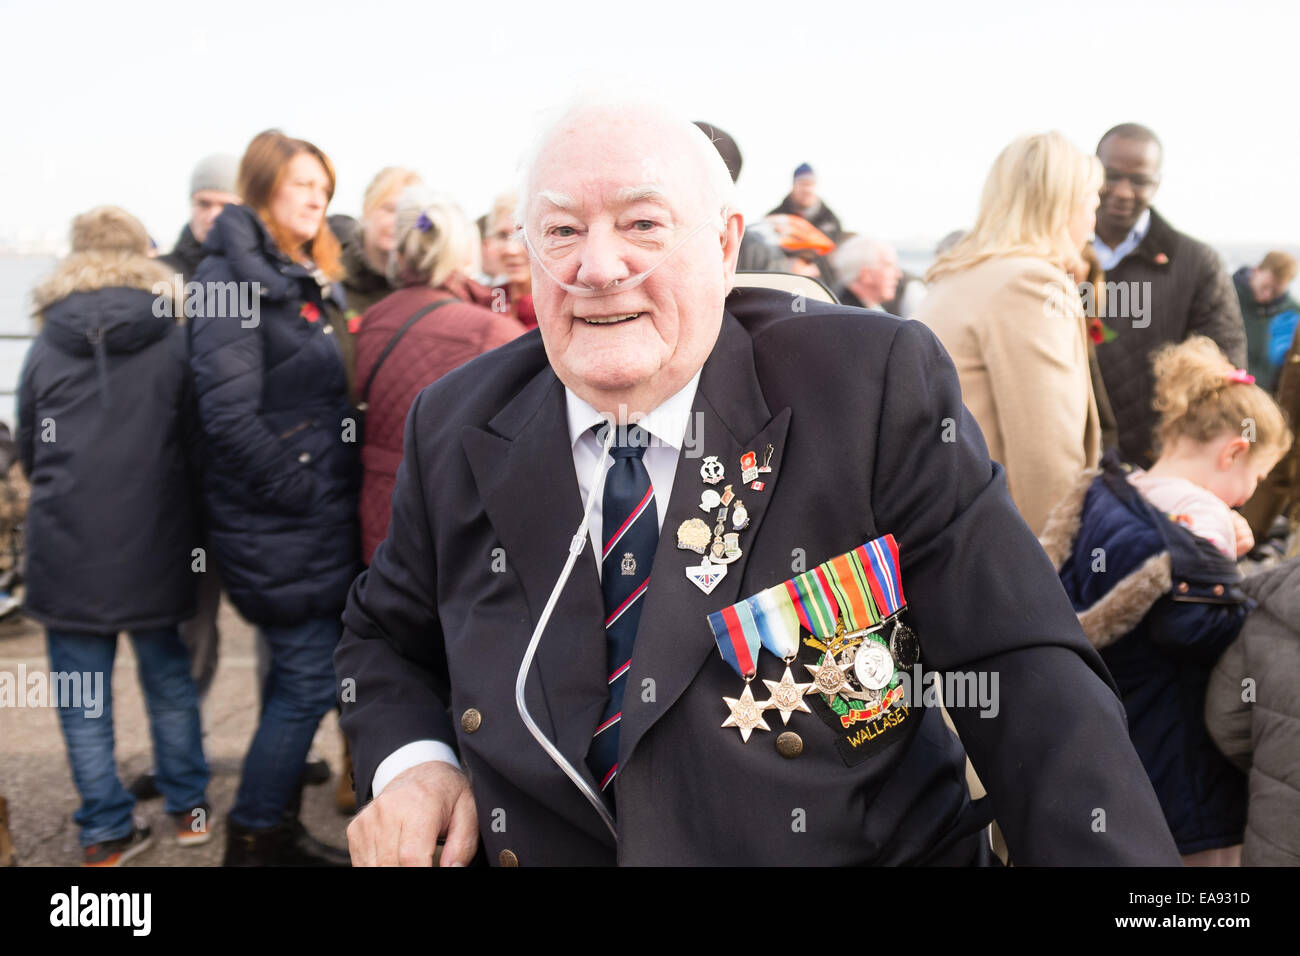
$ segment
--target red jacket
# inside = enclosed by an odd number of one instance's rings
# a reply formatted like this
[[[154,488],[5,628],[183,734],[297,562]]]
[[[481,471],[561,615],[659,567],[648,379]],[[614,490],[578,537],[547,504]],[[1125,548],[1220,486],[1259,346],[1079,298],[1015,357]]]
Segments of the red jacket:
[[[363,560],[368,565],[378,544],[387,534],[395,476],[402,457],[404,422],[412,401],[421,390],[451,370],[525,332],[519,320],[483,307],[492,300],[490,290],[476,283],[454,279],[441,287],[409,286],[392,293],[368,309],[362,317],[356,341],[356,383],[360,391],[380,355],[394,335],[412,314],[431,303],[453,296],[463,301],[443,306],[424,317],[409,329],[385,360],[370,389],[362,454],[363,478],[360,501],[360,516]]]

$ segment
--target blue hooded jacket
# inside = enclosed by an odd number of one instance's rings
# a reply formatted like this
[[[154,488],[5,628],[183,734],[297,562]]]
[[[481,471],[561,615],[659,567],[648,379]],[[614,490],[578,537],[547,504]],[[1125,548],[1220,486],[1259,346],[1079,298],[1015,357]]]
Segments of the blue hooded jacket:
[[[1091,642],[1098,648],[1122,695],[1133,744],[1149,775],[1181,854],[1187,854],[1241,843],[1246,815],[1246,777],[1219,752],[1208,735],[1203,716],[1208,679],[1214,664],[1238,634],[1251,604],[1239,586],[1240,575],[1235,562],[1152,505],[1126,478],[1132,469],[1111,452],[1052,515],[1042,538]]]

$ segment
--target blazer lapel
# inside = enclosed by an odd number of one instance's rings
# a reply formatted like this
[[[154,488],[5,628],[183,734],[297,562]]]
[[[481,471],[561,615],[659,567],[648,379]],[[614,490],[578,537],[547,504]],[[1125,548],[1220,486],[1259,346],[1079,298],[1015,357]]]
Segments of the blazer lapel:
[[[619,766],[624,767],[642,736],[678,699],[716,648],[706,616],[741,599],[745,566],[758,538],[762,522],[779,482],[780,466],[791,414],[787,407],[773,417],[759,387],[750,336],[735,318],[725,313],[718,341],[703,369],[693,408],[692,423],[693,443],[688,441],[681,454],[655,558],[630,667],[625,699],[637,694],[636,701],[626,700],[620,725]],[[717,514],[704,515],[699,506],[701,491],[710,486],[721,492],[729,483],[750,514],[749,525],[740,533],[741,557],[727,566],[726,576],[710,594],[704,594],[685,575],[686,566],[699,564],[702,556],[676,547],[678,526],[690,518],[703,518],[712,530]],[[755,492],[740,481],[740,456],[753,450],[761,459],[768,443],[773,446],[772,472],[761,475],[765,488]],[[705,486],[700,473],[702,458],[716,455],[726,470],[720,485]],[[688,456],[692,443],[699,458]]]
[[[529,615],[530,628],[519,636],[518,653],[511,662],[516,668],[568,555],[568,546],[583,514],[569,440],[563,386],[548,365],[489,424],[490,430],[468,429],[462,441],[478,487],[483,507],[505,550],[507,564],[522,582]],[[539,647],[525,692],[532,716],[570,762],[593,786],[597,785],[584,759],[607,697],[603,600],[591,547],[584,548],[555,607]]]

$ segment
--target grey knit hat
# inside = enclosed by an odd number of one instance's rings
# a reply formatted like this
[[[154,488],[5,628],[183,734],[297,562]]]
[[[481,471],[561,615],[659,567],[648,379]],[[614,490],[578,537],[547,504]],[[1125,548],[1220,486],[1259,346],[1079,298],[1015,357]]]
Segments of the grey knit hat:
[[[202,190],[211,190],[237,194],[236,187],[239,161],[236,157],[226,154],[213,154],[202,159],[194,168],[191,179],[190,196]]]

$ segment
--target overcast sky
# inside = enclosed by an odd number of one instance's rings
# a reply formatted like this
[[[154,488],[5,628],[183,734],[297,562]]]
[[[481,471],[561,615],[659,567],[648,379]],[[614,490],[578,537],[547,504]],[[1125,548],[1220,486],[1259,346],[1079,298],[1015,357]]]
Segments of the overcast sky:
[[[1153,126],[1166,143],[1165,179],[1155,203],[1177,227],[1214,242],[1294,242],[1300,227],[1296,59],[1300,6],[1295,2],[1044,2],[726,2],[391,2],[43,3],[0,0],[0,82],[5,149],[0,150],[0,242],[61,237],[75,212],[112,202],[137,214],[166,249],[188,216],[188,179],[194,160],[215,150],[239,154],[256,131],[273,126],[317,143],[337,165],[339,187],[330,211],[356,213],[367,180],[385,164],[410,165],[476,216],[515,178],[518,159],[540,112],[593,85],[641,84],[693,119],[705,119],[733,133],[745,155],[739,190],[746,217],[760,217],[786,194],[794,167],[807,160],[819,173],[821,193],[848,229],[919,244],[971,222],[986,169],[1002,146],[1018,134],[1057,127],[1086,150],[1116,122],[1135,120]]]

